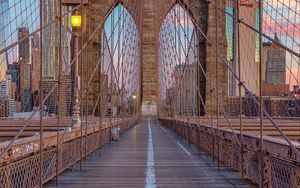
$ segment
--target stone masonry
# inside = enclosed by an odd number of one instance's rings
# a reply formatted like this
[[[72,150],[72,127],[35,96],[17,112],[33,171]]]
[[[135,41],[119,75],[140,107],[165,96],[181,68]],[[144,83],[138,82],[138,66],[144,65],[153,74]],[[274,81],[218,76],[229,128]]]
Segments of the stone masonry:
[[[218,53],[226,57],[225,15],[220,10],[215,18],[215,9],[204,0],[197,1],[193,0],[181,0],[179,1],[189,13],[196,23],[195,28],[200,28],[203,32],[207,34],[209,41],[206,40],[200,32],[197,35],[199,44],[199,61],[205,70],[209,81],[206,81],[204,76],[199,70],[199,83],[201,92],[205,99],[208,113],[216,114],[217,104],[215,98],[212,97],[211,90],[218,91],[220,103],[224,104],[224,110],[227,103],[227,69],[219,57],[218,60],[218,74],[219,86],[217,90],[216,85],[217,78],[216,71],[216,63],[217,59],[215,50],[216,42],[218,42]],[[142,78],[141,101],[152,101],[157,104],[158,98],[158,61],[158,35],[159,29],[166,15],[175,4],[176,0],[139,0],[138,4],[132,0],[124,0],[120,1],[128,10],[132,15],[139,29],[141,44],[141,58],[142,68],[141,72]],[[101,56],[101,35],[105,18],[117,4],[115,0],[91,0],[88,4],[84,5],[82,10],[83,22],[82,34],[79,38],[79,50],[81,45],[88,41],[90,35],[91,35],[100,23],[101,27],[88,43],[87,47],[83,52],[83,62],[79,61],[79,70],[81,70],[81,65],[83,65],[80,75],[83,80],[83,88],[87,85],[89,76],[93,73],[91,67],[96,67],[97,61]],[[98,89],[98,73],[96,73],[89,89],[88,101],[92,104],[96,100]],[[215,2],[221,7],[225,6],[227,0],[219,0]],[[216,38],[216,30],[217,28],[218,38]],[[92,55],[88,54],[92,51]]]

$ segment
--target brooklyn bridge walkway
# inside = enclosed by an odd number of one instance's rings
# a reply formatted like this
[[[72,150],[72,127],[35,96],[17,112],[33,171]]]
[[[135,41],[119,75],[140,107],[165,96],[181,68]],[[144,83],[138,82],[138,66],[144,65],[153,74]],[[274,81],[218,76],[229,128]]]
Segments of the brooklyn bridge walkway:
[[[161,126],[156,118],[152,117],[150,118],[144,117],[139,121],[138,125],[131,129],[122,136],[119,141],[113,142],[101,149],[100,156],[98,151],[91,155],[83,162],[81,172],[77,163],[74,169],[70,169],[59,176],[58,185],[57,187],[54,180],[45,186],[50,187],[80,188],[99,187],[145,187],[149,188],[154,187],[202,187],[206,188],[213,187],[217,188],[222,187],[255,187],[248,183],[242,182],[239,174],[223,167],[218,171],[216,164],[213,164],[212,159],[204,153],[199,154],[193,146],[189,148],[187,144],[170,131]]]

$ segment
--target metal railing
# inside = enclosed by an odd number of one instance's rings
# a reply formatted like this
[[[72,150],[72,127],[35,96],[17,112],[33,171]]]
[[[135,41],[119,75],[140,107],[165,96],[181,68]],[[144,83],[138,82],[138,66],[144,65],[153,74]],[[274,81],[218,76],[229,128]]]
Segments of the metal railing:
[[[255,136],[245,133],[243,135],[244,137],[243,150],[236,143],[232,131],[228,129],[222,128],[219,129],[219,135],[212,136],[214,128],[216,133],[216,127],[211,128],[210,126],[197,123],[195,121],[167,118],[160,118],[161,124],[172,130],[181,137],[187,140],[189,145],[194,144],[199,151],[203,151],[212,155],[213,156],[217,156],[218,141],[220,145],[219,157],[220,163],[237,171],[243,171],[245,178],[250,180],[255,183],[260,184],[261,180],[261,172],[260,167],[262,162],[260,156],[261,152],[259,148],[259,143],[260,139],[259,136]],[[300,164],[290,147],[287,143],[277,142],[276,139],[269,137],[264,138],[265,146],[263,161],[264,187],[280,188],[287,187],[300,187]],[[243,168],[242,170],[241,151],[244,152],[243,163]],[[238,137],[240,137],[239,131],[235,131]],[[299,150],[300,146],[297,147]]]
[[[12,146],[12,151],[5,156],[0,168],[0,187],[4,188],[31,187],[37,187],[39,184],[39,166],[40,162],[39,151],[39,140],[37,136],[31,140],[16,144]],[[47,144],[43,146],[43,160],[42,164],[43,174],[43,184],[56,177],[57,165],[59,174],[60,173],[67,169],[80,160],[80,155],[77,154],[80,150],[81,139],[80,128],[68,132],[65,136],[62,144],[60,147],[58,161],[58,165],[56,159],[52,164],[52,159],[56,157],[57,151],[56,134],[48,134],[44,139]],[[105,144],[110,142],[111,138],[111,128],[119,127],[121,134],[136,124],[137,119],[134,118],[130,119],[125,119],[120,121],[104,122],[101,127],[97,124],[88,126],[87,131],[87,135],[82,144],[86,145],[86,149],[82,156],[84,158]]]

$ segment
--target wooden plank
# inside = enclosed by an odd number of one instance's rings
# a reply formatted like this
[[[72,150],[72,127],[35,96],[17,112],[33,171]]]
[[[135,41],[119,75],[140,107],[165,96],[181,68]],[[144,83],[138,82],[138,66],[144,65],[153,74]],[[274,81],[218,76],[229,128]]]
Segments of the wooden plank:
[[[83,169],[80,173],[78,163],[74,172],[68,171],[59,177],[58,187],[73,188],[86,187],[84,188],[95,187],[145,187],[146,182],[149,141],[148,143],[149,135],[148,124],[147,119],[142,119],[137,126],[131,129],[117,142],[113,142],[111,146],[106,146],[103,150],[100,157],[97,153],[87,158],[83,165]],[[251,187],[251,185],[241,183],[240,177],[237,172],[233,172],[223,167],[219,173],[216,169],[216,166],[212,164],[212,160],[204,155],[195,155],[196,151],[188,148],[184,143],[182,143],[170,132],[161,128],[155,119],[150,122],[153,141],[155,183],[157,187],[199,187],[201,184],[201,187]],[[46,187],[54,187],[54,181],[49,183]],[[192,155],[188,155],[182,148],[183,146]]]

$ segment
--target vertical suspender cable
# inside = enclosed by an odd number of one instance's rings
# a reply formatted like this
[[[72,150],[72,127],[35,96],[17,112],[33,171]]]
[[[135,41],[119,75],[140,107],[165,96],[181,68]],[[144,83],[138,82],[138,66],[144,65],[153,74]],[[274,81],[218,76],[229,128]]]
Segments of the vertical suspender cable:
[[[83,122],[83,86],[82,88],[83,84],[84,75],[82,70],[83,66],[83,52],[84,54],[83,43],[82,26],[80,27],[80,31],[81,37],[80,35],[81,41],[81,48],[82,52],[80,55],[80,62],[81,68],[80,66],[81,71],[81,75],[82,77],[79,81],[77,77],[76,80],[78,82],[77,87],[80,85],[80,86],[81,87],[76,89],[77,91],[80,89],[80,104],[78,104],[80,107],[80,113],[79,111],[81,117],[80,120],[80,171],[82,170],[83,146],[83,126],[82,128]],[[77,45],[77,48],[76,46],[75,50],[78,50],[78,39],[79,35],[78,31],[76,31],[76,35],[75,39],[75,45]],[[78,59],[79,57],[77,56],[76,59],[77,63],[75,63],[75,66],[77,66],[76,74],[78,74],[78,65],[79,67]],[[80,10],[80,14],[82,14],[83,13],[83,9],[81,5]],[[81,4],[83,1],[84,0],[81,0]],[[85,19],[84,17],[83,19]],[[77,55],[77,51],[76,54]],[[77,94],[78,96],[78,93]]]
[[[40,139],[39,146],[40,144],[39,161],[39,173],[40,177],[39,182],[39,186],[42,187],[43,183],[43,113],[44,109],[43,98],[43,34],[43,27],[42,29],[43,23],[43,0],[40,0],[40,58],[39,56],[40,62],[40,89],[39,93],[40,103]]]
[[[213,113],[214,113],[213,110],[214,106],[213,108],[213,93],[214,91],[212,79],[212,75],[210,72],[209,79],[211,83],[210,86],[210,96],[211,100],[210,105],[211,124],[212,138],[211,137],[212,141],[212,152],[211,150],[212,155],[213,163],[215,162],[215,137],[213,125],[214,121],[213,118],[214,120]],[[209,14],[209,4],[208,6],[208,16]],[[211,68],[213,68],[212,66]],[[203,73],[204,75],[204,72]]]
[[[188,134],[189,128],[187,127],[191,124],[189,123],[190,107],[190,103],[189,94],[187,93],[188,89],[189,80],[189,76],[186,75],[189,75],[190,68],[188,67],[188,69],[184,68],[183,73],[183,84],[185,87],[184,91],[185,97],[187,100],[186,105],[185,103],[185,108],[186,110],[185,115],[187,119],[188,124],[185,127],[185,133],[186,139],[188,142],[188,146],[190,146],[190,144]],[[184,65],[186,68],[188,65],[188,62],[186,56],[188,54],[184,54],[188,52],[186,52],[186,41],[187,41],[184,37],[181,40],[182,43],[184,39],[184,43],[182,47],[182,48],[184,55],[183,59]],[[183,28],[179,29],[184,31],[181,32],[185,33],[186,25],[186,15],[184,11],[183,11],[181,15],[180,13],[181,17],[183,13]]]
[[[117,105],[118,109],[117,118],[117,123],[118,125],[118,121],[121,113],[121,104],[120,100],[122,100],[122,92],[121,94],[122,84],[120,89],[119,87],[120,85],[120,46],[121,48],[120,43],[120,39],[121,25],[120,20],[122,20],[122,18],[120,18],[121,11],[121,7],[119,4],[118,8],[118,12],[119,18],[117,22],[118,26],[117,34],[118,36],[117,42],[118,44],[117,49],[118,47],[117,51],[117,55],[118,59],[117,64],[117,75],[118,73],[117,78],[118,76],[117,81],[117,88],[119,88],[117,94],[118,92]]]
[[[90,92],[93,92],[93,81],[92,81],[91,85],[92,83],[91,91],[89,85],[85,86],[89,88],[87,88],[87,94],[85,97],[85,127],[84,144],[85,142],[84,149],[84,158],[86,157],[87,153],[87,134],[88,118],[89,110],[88,101],[90,97],[88,96],[91,94]],[[87,47],[91,49],[85,51],[85,53],[83,53],[87,62],[93,64],[93,54],[92,54],[88,56],[87,54],[89,50],[91,54],[93,52],[91,42],[89,46],[90,47]],[[89,13],[89,11],[84,11],[84,15],[82,11],[81,15],[82,13],[83,15],[84,20],[87,16],[88,18],[87,13]],[[87,69],[86,72],[87,75],[93,74],[90,71],[90,69]],[[83,54],[82,57],[81,62],[82,60],[81,67],[81,72],[83,69]],[[88,27],[89,32],[91,30],[90,25],[92,24],[89,24]],[[81,29],[81,36],[83,36],[83,29]],[[93,80],[95,78],[92,77],[91,79]],[[82,27],[86,27],[88,26],[84,26]]]
[[[98,103],[98,108],[99,124],[99,131],[98,135],[99,145],[99,155],[100,157],[101,149],[101,136],[102,120],[102,108],[101,110],[102,96],[103,96],[102,93],[103,92],[102,88],[103,88],[102,77],[101,73],[102,69],[102,64],[104,64],[104,38],[102,34],[101,41],[100,52],[100,58],[102,59],[101,63],[100,61],[98,77],[99,81],[99,84],[98,84],[100,96]],[[104,30],[103,32],[105,32]]]
[[[175,89],[175,118],[179,115],[180,109],[180,104],[179,106],[180,102],[179,103],[178,105],[178,99],[181,99],[179,98],[180,96],[180,90],[179,93],[179,97],[178,95],[178,91],[179,90]],[[175,33],[176,29],[176,17],[177,11],[178,10],[174,9],[174,17],[172,18],[175,23],[174,26],[174,37],[175,49],[173,50],[177,51],[177,42],[176,31]],[[175,69],[177,65],[177,64],[175,61]],[[176,77],[179,75],[175,75],[175,79],[176,81]],[[175,87],[179,87],[177,85],[177,83]]]
[[[111,145],[111,128],[112,124],[113,106],[113,93],[116,91],[113,91],[114,87],[114,78],[113,69],[115,69],[114,62],[114,44],[115,30],[114,32],[115,20],[114,18],[115,14],[115,8],[112,12],[111,23],[111,31],[112,33],[110,53],[111,57],[111,69],[110,74],[111,80],[110,87],[111,105],[111,112],[109,118],[109,127],[110,125],[109,132],[109,142]]]
[[[124,37],[125,33],[125,13],[124,11],[125,7],[121,7],[123,8],[122,13],[122,31],[120,31],[121,33],[122,40],[119,41],[122,41],[122,50],[121,57],[118,59],[122,58],[121,65],[121,71],[122,69],[121,73],[122,79],[121,77],[122,83],[122,88],[124,87],[125,90],[124,84],[125,86],[124,77],[124,64],[123,53],[127,53],[125,52],[123,52],[125,47],[124,46],[125,41]],[[122,118],[124,118],[125,108],[121,102],[122,107],[122,111],[121,109],[122,114]],[[131,85],[131,91],[133,86],[134,85]],[[123,94],[125,95],[127,94]],[[126,96],[122,96],[124,97]]]
[[[184,69],[181,69],[182,64],[181,59],[181,47],[183,46],[178,45],[179,64],[180,83],[179,82],[180,92],[180,107],[181,105],[180,115],[184,115],[184,107],[185,105],[186,104],[182,105],[182,101],[184,96],[184,85],[182,88],[182,74],[184,74]],[[182,42],[181,41],[181,30],[177,31],[179,33],[178,36],[178,43]],[[177,5],[178,15],[181,16],[180,7],[178,6]],[[180,20],[177,20],[176,25],[176,30],[178,30],[177,25],[177,24],[179,25]]]
[[[263,168],[264,170],[264,164],[263,143],[263,108],[262,103],[263,105],[262,92],[262,11],[263,1],[261,0],[259,0],[259,105],[260,103],[259,107],[260,127],[260,147],[261,153],[260,160],[261,181],[261,187],[263,187],[264,177]]]
[[[235,5],[236,7],[235,13],[236,17],[236,19],[233,18],[234,21],[235,19],[235,24],[236,40],[235,38],[237,48],[235,46],[235,49],[237,49],[237,54],[235,56],[237,55],[238,71],[238,76],[240,81],[241,79],[241,57],[240,50],[241,52],[240,43],[240,25],[239,21],[240,17],[240,8],[239,1],[236,1]],[[242,99],[242,84],[240,83],[238,84],[239,90],[239,114],[240,132],[241,151],[241,167],[242,179],[244,179],[244,157],[243,138],[243,129],[242,114],[243,110]],[[236,59],[235,60],[236,62]]]
[[[57,101],[58,106],[57,111],[57,139],[56,164],[56,185],[58,185],[59,163],[59,146],[60,140],[59,136],[60,128],[60,104],[61,96],[60,98],[61,84],[61,75],[62,57],[62,0],[59,0],[59,52],[58,71],[58,92]]]
[[[217,133],[217,156],[218,170],[220,170],[220,163],[219,159],[220,153],[219,132],[219,71],[218,54],[218,27],[217,20],[218,16],[217,11],[217,7],[215,7],[215,34],[216,48],[215,52],[216,64],[216,109],[216,115]],[[216,6],[217,4],[217,0],[215,0]]]

